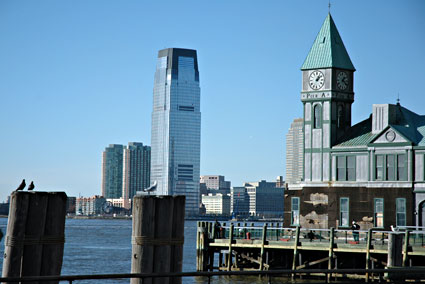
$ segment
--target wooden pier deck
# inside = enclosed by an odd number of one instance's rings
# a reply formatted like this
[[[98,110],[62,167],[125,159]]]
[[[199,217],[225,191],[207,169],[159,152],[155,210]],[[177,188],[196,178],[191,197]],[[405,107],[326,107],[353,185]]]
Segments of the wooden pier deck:
[[[371,230],[358,230],[358,242],[351,230],[327,229],[282,228],[280,223],[267,223],[262,227],[255,226],[254,223],[222,223],[219,228],[212,222],[198,222],[197,245],[197,271],[226,270],[258,270],[291,269],[296,270],[310,268],[335,269],[341,268],[364,269],[403,267],[419,267],[425,265],[425,230],[414,230],[410,228],[399,232]],[[351,275],[355,278],[362,278],[371,279],[372,275]]]

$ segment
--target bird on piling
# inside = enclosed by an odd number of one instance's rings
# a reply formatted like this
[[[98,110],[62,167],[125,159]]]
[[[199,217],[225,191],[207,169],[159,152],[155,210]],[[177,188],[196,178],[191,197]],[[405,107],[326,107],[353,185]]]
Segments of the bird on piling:
[[[149,196],[150,194],[150,192],[155,191],[157,188],[157,181],[155,181],[151,186],[142,190],[142,191],[147,192],[148,192]]]
[[[35,187],[33,182],[32,180],[28,188],[28,191],[32,191]]]
[[[15,191],[19,191],[24,189],[26,185],[25,180],[24,178],[22,182]]]

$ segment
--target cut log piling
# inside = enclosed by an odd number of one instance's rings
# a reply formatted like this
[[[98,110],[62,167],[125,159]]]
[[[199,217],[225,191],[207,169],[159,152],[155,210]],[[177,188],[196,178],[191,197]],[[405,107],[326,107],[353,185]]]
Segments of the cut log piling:
[[[181,272],[182,268],[184,232],[185,196],[135,196],[133,199],[133,218],[132,241],[132,258],[131,273],[158,273]],[[181,283],[181,278],[176,278],[161,277],[159,278],[142,280],[134,278],[131,280],[131,284],[148,283],[167,283]]]
[[[63,192],[38,192],[18,191],[11,194],[10,206],[3,266],[2,277],[43,276],[47,276],[60,275],[62,265],[64,244],[65,238],[64,234],[65,226],[66,205],[67,195]],[[33,283],[58,283],[58,281],[50,281],[48,282],[30,282]]]

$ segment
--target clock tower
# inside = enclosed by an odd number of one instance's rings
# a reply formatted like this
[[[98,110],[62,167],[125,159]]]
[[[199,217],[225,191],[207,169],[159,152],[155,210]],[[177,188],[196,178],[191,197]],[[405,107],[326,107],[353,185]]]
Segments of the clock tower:
[[[331,180],[331,149],[344,135],[351,126],[351,106],[354,101],[353,81],[355,69],[347,52],[332,17],[328,14],[301,69],[302,73],[302,85],[301,98],[304,108],[304,182],[327,182]]]

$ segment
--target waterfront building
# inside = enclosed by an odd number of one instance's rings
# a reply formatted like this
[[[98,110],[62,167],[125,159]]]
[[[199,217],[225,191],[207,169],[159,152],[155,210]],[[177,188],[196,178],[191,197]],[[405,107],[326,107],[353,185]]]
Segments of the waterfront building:
[[[245,182],[244,186],[249,197],[249,215],[251,216],[271,218],[283,218],[284,194],[284,189],[280,187],[277,187],[275,182],[268,182],[264,180],[258,182]]]
[[[69,196],[67,197],[66,206],[66,213],[69,214],[75,214],[76,212],[76,197]]]
[[[202,195],[202,204],[205,206],[206,214],[217,215],[230,215],[230,195],[228,194],[222,194],[220,193],[214,194],[211,193],[206,195]]]
[[[173,48],[159,50],[154,82],[153,101],[151,147],[151,184],[157,183],[156,195],[186,195],[186,215],[198,215],[200,203],[199,196],[200,161],[200,136],[201,124],[199,76],[196,50]]]
[[[286,136],[286,183],[296,183],[302,181],[303,165],[303,152],[304,148],[303,132],[303,118],[296,118],[291,124],[291,126]]]
[[[276,187],[285,187],[285,180],[283,180],[283,176],[277,176],[276,181]]]
[[[127,204],[131,204],[131,200],[133,199],[129,199],[125,200],[124,198],[109,198],[105,200],[108,202],[110,202],[111,205],[116,208],[123,208],[127,209],[129,208],[125,208],[126,203]]]
[[[150,170],[151,150],[150,146],[144,146],[143,143],[135,142],[130,142],[127,147],[124,148],[123,153],[123,176],[122,193],[123,207],[127,209],[131,209],[131,200],[137,191],[141,191],[149,187],[150,183]]]
[[[96,196],[88,197],[80,197],[76,198],[76,205],[75,209],[77,215],[86,215],[84,216],[98,215],[103,213],[103,206],[105,205],[106,199],[102,196],[94,195]]]
[[[237,217],[244,218],[249,216],[249,210],[250,206],[249,203],[250,199],[246,188],[242,186],[240,187],[233,187],[232,186],[230,195],[231,199],[231,213],[233,217]]]
[[[354,125],[351,124],[351,107],[354,100],[354,68],[330,13],[326,18],[301,69],[302,73],[302,83],[301,100],[304,108],[303,126],[304,130],[303,149],[304,154],[303,167],[303,180],[299,183],[288,184],[289,189],[285,194],[285,225],[312,228],[350,228],[353,219],[359,223],[362,229],[390,229],[390,225],[397,226],[425,225],[425,175],[424,171],[425,153],[425,116],[414,113],[399,104],[373,104],[370,117]]]
[[[123,174],[123,154],[124,146],[116,144],[110,144],[105,150],[102,155],[102,195],[106,198],[118,198],[122,196]]]

